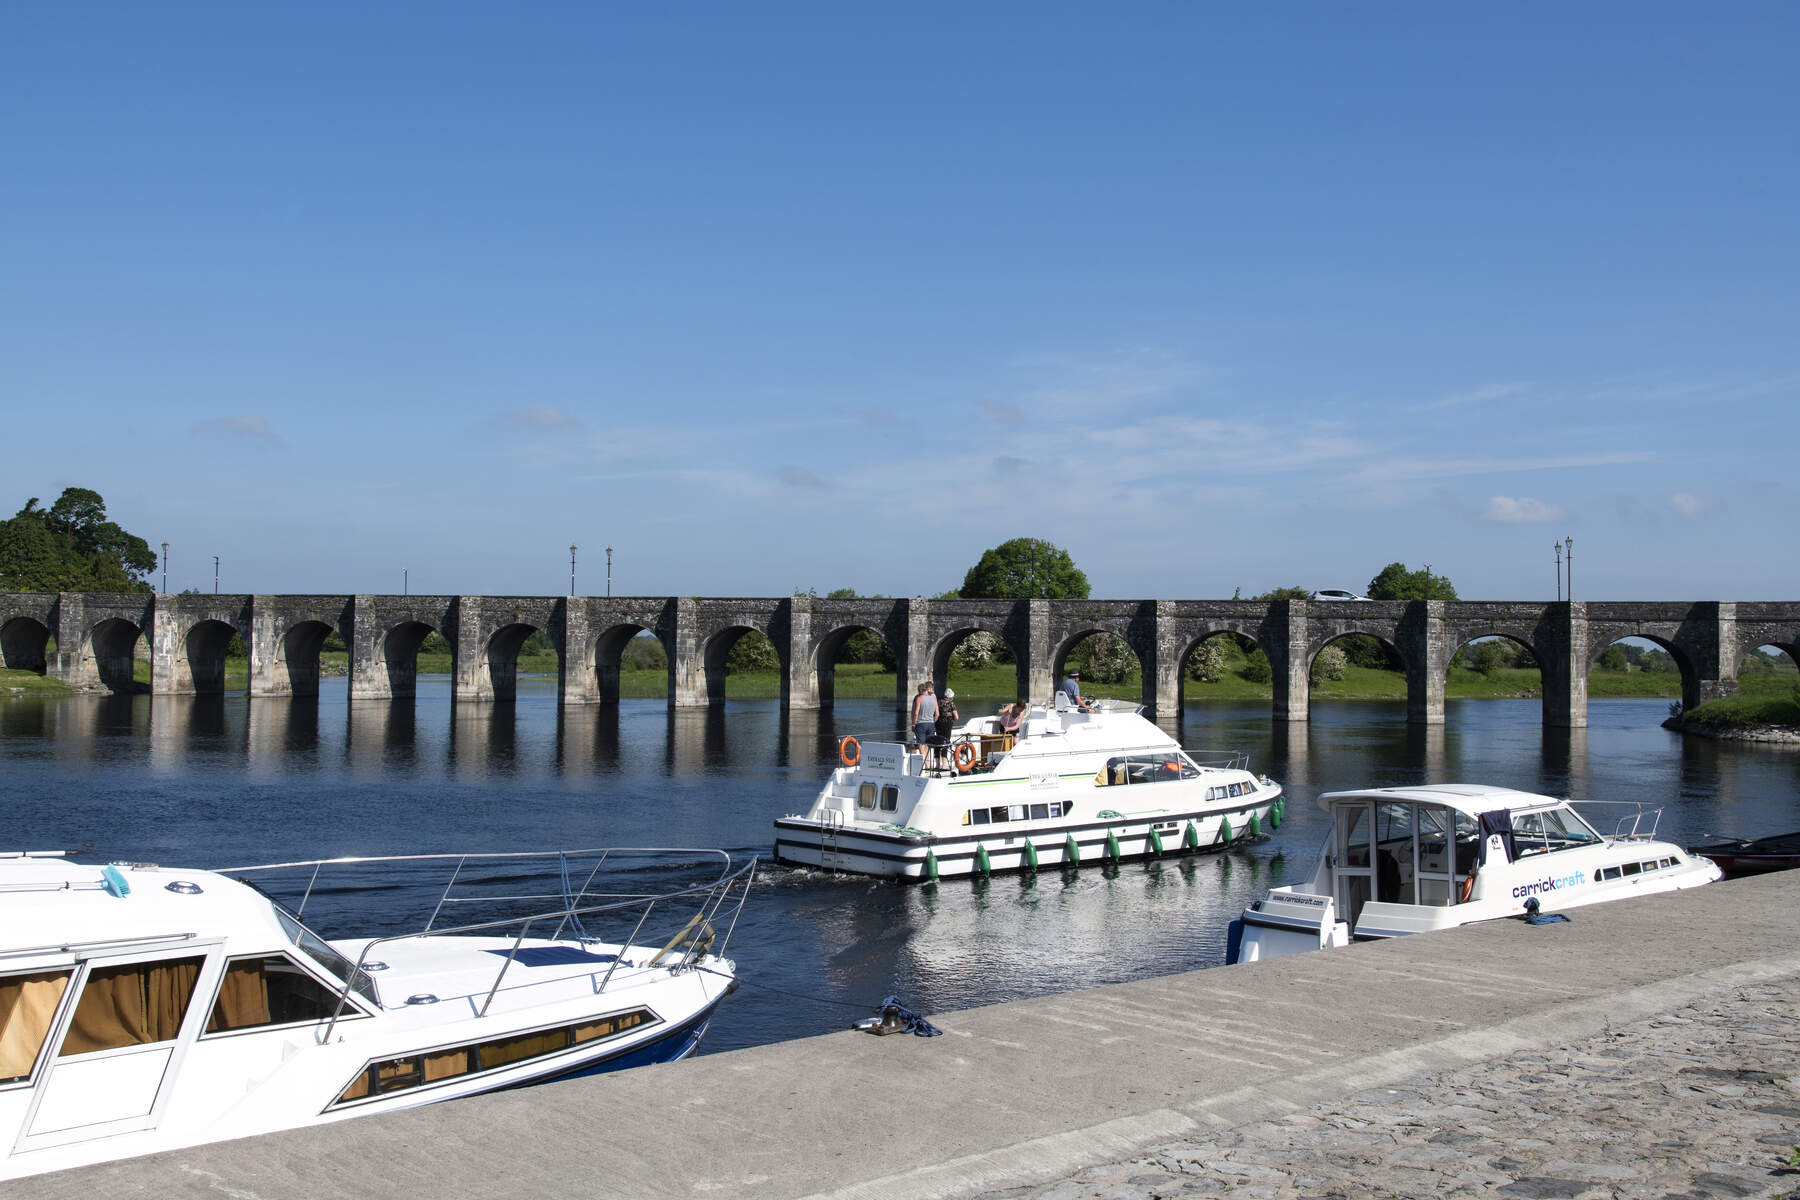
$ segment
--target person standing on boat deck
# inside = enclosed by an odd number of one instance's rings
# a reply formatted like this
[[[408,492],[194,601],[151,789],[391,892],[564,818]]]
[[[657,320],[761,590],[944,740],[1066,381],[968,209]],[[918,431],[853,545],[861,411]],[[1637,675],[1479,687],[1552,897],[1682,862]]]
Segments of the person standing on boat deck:
[[[929,765],[931,751],[930,742],[936,731],[936,719],[938,708],[936,696],[932,691],[932,683],[928,680],[919,684],[912,706],[912,720],[913,732],[921,754]]]
[[[1023,701],[1005,704],[1001,707],[998,714],[1000,728],[1003,733],[1016,734],[1020,729],[1028,710],[1028,705]]]
[[[1073,706],[1084,711],[1088,710],[1090,704],[1079,694],[1079,686],[1080,672],[1071,670],[1066,676],[1059,686],[1058,690],[1066,694]]]
[[[955,694],[953,689],[946,688],[939,704],[935,725],[935,731],[942,744],[947,746],[959,716],[954,700]]]

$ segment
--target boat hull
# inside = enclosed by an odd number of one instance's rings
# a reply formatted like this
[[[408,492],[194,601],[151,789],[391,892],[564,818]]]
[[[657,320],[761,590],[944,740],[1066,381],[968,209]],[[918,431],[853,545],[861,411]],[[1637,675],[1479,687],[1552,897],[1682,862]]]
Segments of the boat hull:
[[[1279,792],[1235,807],[1160,814],[1148,819],[1124,819],[1024,828],[1009,825],[1005,834],[930,835],[836,828],[803,818],[777,819],[774,858],[785,864],[917,882],[934,879],[1050,869],[1064,869],[1219,850],[1270,831],[1278,820]]]

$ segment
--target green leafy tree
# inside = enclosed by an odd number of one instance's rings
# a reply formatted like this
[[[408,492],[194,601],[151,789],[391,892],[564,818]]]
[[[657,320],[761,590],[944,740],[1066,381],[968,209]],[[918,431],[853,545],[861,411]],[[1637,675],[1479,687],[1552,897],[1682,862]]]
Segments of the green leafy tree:
[[[1311,593],[1308,589],[1299,587],[1279,587],[1253,597],[1252,599],[1263,601],[1298,600],[1310,599]]]
[[[726,660],[726,674],[749,673],[774,673],[780,670],[779,656],[773,644],[766,636],[755,630],[749,630],[740,636],[727,653]]]
[[[1478,646],[1472,658],[1473,669],[1484,676],[1491,676],[1510,665],[1511,657],[1502,643],[1496,640],[1482,643]]]
[[[1607,646],[1598,659],[1598,666],[1603,670],[1611,672],[1623,673],[1629,670],[1630,665],[1624,650],[1617,644]]]
[[[1334,643],[1324,647],[1315,658],[1312,669],[1312,681],[1316,683],[1327,680],[1333,681],[1342,680],[1346,674],[1348,663],[1347,655],[1338,644]]]
[[[147,542],[107,519],[101,494],[86,488],[67,488],[49,509],[40,508],[34,496],[12,519],[0,523],[0,591],[91,591],[150,592],[148,578],[158,563]]]
[[[1204,683],[1217,683],[1223,680],[1226,672],[1223,640],[1215,637],[1206,639],[1198,644],[1188,658],[1186,666],[1188,677]]]
[[[1410,570],[1402,562],[1393,562],[1381,570],[1369,583],[1366,594],[1373,600],[1411,600],[1424,599],[1453,601],[1458,599],[1455,588],[1449,579],[1424,569]]]
[[[1273,675],[1272,666],[1265,652],[1259,646],[1247,656],[1245,665],[1239,673],[1244,680],[1253,683],[1268,683],[1272,681]]]
[[[1002,598],[1027,599],[1087,599],[1090,593],[1088,578],[1076,566],[1067,552],[1042,539],[1015,538],[986,551],[967,573],[958,595],[965,599]]]

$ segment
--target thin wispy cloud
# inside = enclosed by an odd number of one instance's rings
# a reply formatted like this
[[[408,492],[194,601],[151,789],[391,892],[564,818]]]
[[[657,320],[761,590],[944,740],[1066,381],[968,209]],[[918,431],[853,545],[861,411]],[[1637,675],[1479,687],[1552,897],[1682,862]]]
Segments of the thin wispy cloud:
[[[266,418],[258,413],[240,416],[217,418],[201,421],[194,426],[195,432],[214,434],[273,443],[278,440]]]
[[[796,466],[782,466],[776,472],[776,478],[787,487],[817,490],[826,490],[829,486],[825,480],[807,468]]]
[[[1422,412],[1496,402],[1525,392],[1528,386],[1521,383],[1504,383],[1485,386],[1468,390],[1435,400],[1411,406],[1409,411]]]
[[[1560,509],[1541,500],[1529,497],[1510,497],[1497,495],[1489,498],[1481,513],[1482,519],[1492,523],[1509,524],[1541,524],[1559,519],[1563,515]]]
[[[1679,516],[1691,518],[1701,516],[1714,510],[1718,506],[1717,498],[1685,492],[1676,492],[1669,497],[1669,504]]]
[[[564,431],[582,428],[583,424],[579,419],[557,407],[539,404],[508,413],[504,418],[505,423],[514,427],[534,432]]]

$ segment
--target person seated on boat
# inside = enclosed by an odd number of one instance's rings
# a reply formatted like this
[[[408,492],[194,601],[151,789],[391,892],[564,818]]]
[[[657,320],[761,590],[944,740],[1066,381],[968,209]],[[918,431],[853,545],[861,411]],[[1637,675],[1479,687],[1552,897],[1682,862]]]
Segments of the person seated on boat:
[[[911,718],[913,735],[928,768],[932,755],[931,742],[935,736],[938,705],[931,680],[919,684],[913,701]]]
[[[1080,695],[1079,688],[1080,672],[1071,670],[1067,674],[1057,689],[1068,696],[1070,704],[1081,711],[1092,711],[1089,701]]]

